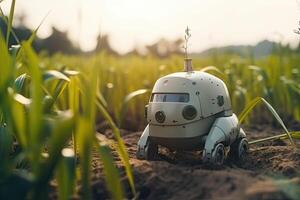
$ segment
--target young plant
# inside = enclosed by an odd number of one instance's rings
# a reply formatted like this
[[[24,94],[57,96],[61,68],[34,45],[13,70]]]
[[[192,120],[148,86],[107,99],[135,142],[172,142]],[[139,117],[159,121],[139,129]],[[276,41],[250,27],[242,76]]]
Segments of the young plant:
[[[118,171],[114,165],[112,156],[106,147],[98,143],[95,134],[96,100],[101,96],[97,91],[98,76],[97,67],[92,68],[92,82],[76,71],[61,69],[61,70],[41,68],[38,55],[32,50],[31,45],[36,33],[37,29],[28,40],[12,48],[8,52],[7,46],[10,32],[15,36],[12,27],[12,23],[15,1],[12,1],[10,16],[7,21],[8,29],[6,39],[0,34],[0,67],[1,71],[0,82],[0,155],[2,159],[0,166],[0,200],[9,198],[16,199],[24,198],[37,199],[46,199],[49,194],[49,184],[56,176],[58,184],[58,195],[60,199],[68,199],[72,196],[77,178],[75,174],[76,169],[77,151],[80,158],[81,178],[83,189],[82,197],[87,199],[91,197],[90,184],[90,164],[93,148],[97,149],[104,165],[104,173],[108,188],[114,199],[123,199],[122,188],[119,179]],[[116,126],[114,131],[118,137],[118,150],[129,178],[130,184],[135,195],[134,183],[125,147]],[[64,98],[66,94],[71,95],[67,104]],[[68,143],[73,139],[73,150]],[[105,109],[100,110],[105,113]]]
[[[191,36],[190,30],[188,26],[187,27],[185,31],[185,35],[184,40],[185,38],[185,43],[183,47],[186,60],[188,57],[188,42]]]

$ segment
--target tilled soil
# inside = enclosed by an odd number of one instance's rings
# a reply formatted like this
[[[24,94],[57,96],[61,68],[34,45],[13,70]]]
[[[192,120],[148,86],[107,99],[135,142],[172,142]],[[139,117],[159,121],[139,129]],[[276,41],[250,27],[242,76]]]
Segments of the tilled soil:
[[[227,160],[224,166],[218,169],[210,169],[201,162],[201,152],[169,152],[167,149],[161,148],[158,159],[154,161],[139,160],[135,157],[137,142],[142,132],[121,132],[129,154],[137,192],[136,199],[199,199],[228,199],[232,200],[249,199],[300,199],[300,152],[291,146],[288,141],[275,141],[265,143],[259,146],[255,145],[251,146],[250,152],[248,157],[244,163],[236,163],[233,161]],[[102,173],[102,165],[94,158],[93,180],[92,187],[94,199],[110,199],[109,193],[106,191]],[[249,140],[278,134],[277,130],[268,129],[266,130],[247,130]],[[116,152],[113,152],[116,159],[117,165],[121,172],[122,182],[128,199],[133,198],[129,186],[122,164],[118,158]],[[112,136],[110,131],[106,131],[105,134],[109,139]]]

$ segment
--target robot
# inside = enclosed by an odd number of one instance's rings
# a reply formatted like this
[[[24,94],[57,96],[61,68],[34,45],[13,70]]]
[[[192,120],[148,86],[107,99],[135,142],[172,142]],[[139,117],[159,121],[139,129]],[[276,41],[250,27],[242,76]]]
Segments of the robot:
[[[173,150],[203,150],[202,158],[203,162],[213,166],[222,166],[227,156],[237,160],[243,160],[247,154],[249,148],[245,132],[239,126],[238,119],[232,110],[229,94],[226,86],[222,80],[208,73],[199,71],[193,71],[192,66],[192,59],[186,58],[184,64],[184,71],[170,74],[157,80],[155,84],[148,104],[145,108],[145,114],[148,124],[144,130],[138,142],[136,155],[138,159],[154,160],[157,158],[159,146],[163,146]]]

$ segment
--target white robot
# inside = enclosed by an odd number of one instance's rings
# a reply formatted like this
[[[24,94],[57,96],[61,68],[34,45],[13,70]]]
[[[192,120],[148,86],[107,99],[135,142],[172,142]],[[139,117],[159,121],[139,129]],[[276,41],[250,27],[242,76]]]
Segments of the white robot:
[[[142,159],[151,160],[155,159],[158,153],[158,146],[160,145],[173,150],[203,150],[203,162],[210,164],[208,165],[218,166],[222,165],[230,148],[228,155],[236,160],[240,160],[244,158],[248,151],[248,144],[245,133],[238,125],[238,120],[236,116],[232,111],[229,94],[226,86],[222,80],[208,73],[192,70],[192,59],[186,58],[184,63],[185,67],[184,72],[179,72],[167,75],[157,80],[154,86],[149,103],[145,108],[145,114],[148,124],[138,142],[137,151],[136,155],[138,159]]]

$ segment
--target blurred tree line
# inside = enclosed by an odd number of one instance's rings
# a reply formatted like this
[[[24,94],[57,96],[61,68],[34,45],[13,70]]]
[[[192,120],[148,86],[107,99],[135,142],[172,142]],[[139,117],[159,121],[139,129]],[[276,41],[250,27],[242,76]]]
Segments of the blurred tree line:
[[[37,36],[33,42],[33,47],[37,52],[46,51],[50,55],[60,52],[66,54],[90,54],[96,52],[105,51],[109,54],[120,56],[118,52],[111,47],[109,35],[99,35],[97,38],[97,42],[95,50],[88,52],[84,52],[76,45],[69,39],[67,31],[61,31],[54,27],[52,27],[52,31],[51,35],[45,38],[40,38]],[[181,54],[182,50],[181,46],[183,41],[181,39],[177,39],[173,41],[164,39],[161,39],[156,42],[150,45],[145,46],[142,50],[135,48],[131,51],[125,55],[133,55],[131,54],[140,55],[151,54],[160,57],[167,57],[173,54]],[[25,21],[26,16],[22,15],[17,18],[17,23],[14,25],[13,30],[19,41],[27,40],[31,35],[33,31],[29,28],[25,26],[24,19]],[[4,36],[6,35],[7,25],[5,21],[0,17],[0,30]],[[9,42],[9,46],[14,45],[19,43],[13,34],[10,34]]]
[[[42,39],[38,37],[36,37],[32,44],[34,49],[38,52],[45,50],[50,54],[56,53],[57,52],[61,52],[67,54],[72,54],[81,53],[80,49],[76,47],[75,46],[68,37],[66,32],[59,31],[59,30],[54,27],[52,27],[52,34],[48,37],[44,39]],[[33,31],[21,23],[18,23],[18,25],[13,27],[13,30],[19,41],[27,40],[31,35]],[[7,25],[5,21],[1,18],[0,19],[0,29],[3,35],[6,35],[7,27]],[[9,42],[9,46],[13,45],[18,44],[16,37],[12,34],[10,34]]]
[[[52,32],[50,36],[43,38],[36,37],[33,43],[33,48],[38,52],[45,51],[50,55],[59,52],[65,54],[89,54],[97,52],[104,51],[109,54],[117,56],[122,56],[111,46],[109,35],[98,35],[96,42],[96,48],[92,51],[88,52],[84,52],[69,39],[67,31],[61,31],[54,27],[52,27]],[[238,55],[244,57],[253,57],[253,59],[272,54],[279,55],[288,54],[294,52],[300,53],[300,42],[296,48],[292,48],[289,44],[285,44],[264,40],[254,46],[246,45],[237,45],[214,48],[211,48],[198,53],[193,53],[194,57],[203,56],[214,56],[218,54],[223,54]],[[177,54],[183,55],[183,51],[182,47],[183,43],[182,39],[169,40],[162,38],[152,44],[141,47],[136,47],[131,51],[124,55],[134,55],[143,56],[149,54],[162,58]],[[22,14],[17,16],[16,23],[13,30],[19,41],[27,40],[32,34],[32,30],[25,26],[26,15]],[[4,20],[0,17],[0,30],[4,36],[6,34],[7,26]],[[9,42],[9,46],[13,45],[18,43],[13,34],[10,34]]]

